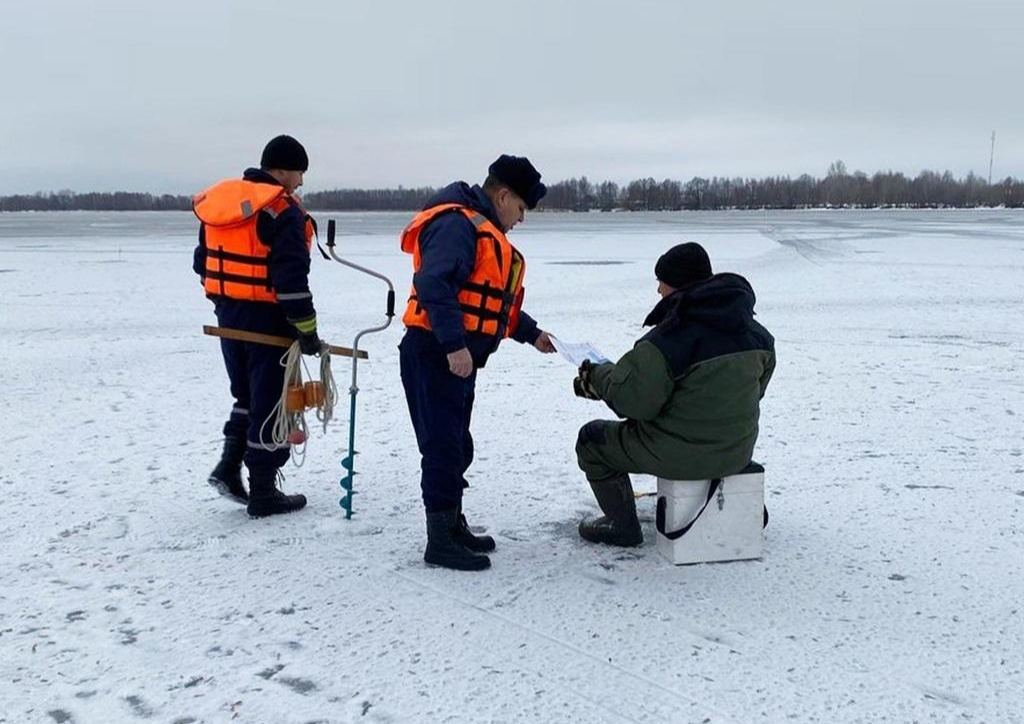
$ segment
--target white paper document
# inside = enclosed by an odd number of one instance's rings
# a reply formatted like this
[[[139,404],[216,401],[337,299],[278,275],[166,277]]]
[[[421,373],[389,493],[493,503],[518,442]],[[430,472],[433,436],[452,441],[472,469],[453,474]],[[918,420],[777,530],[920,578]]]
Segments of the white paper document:
[[[610,361],[588,342],[582,342],[576,343],[564,341],[553,336],[550,337],[555,347],[560,354],[574,365],[578,367],[585,359],[597,364]]]

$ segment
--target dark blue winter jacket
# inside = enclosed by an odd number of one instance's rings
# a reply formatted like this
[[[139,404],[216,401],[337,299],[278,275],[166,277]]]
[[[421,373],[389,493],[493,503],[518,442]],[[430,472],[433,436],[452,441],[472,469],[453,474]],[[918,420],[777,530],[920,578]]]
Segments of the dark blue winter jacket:
[[[255,302],[223,298],[214,298],[220,324],[250,331],[296,336],[297,332],[287,321],[307,320],[316,316],[312,296],[302,296],[309,293],[308,278],[310,267],[310,254],[306,247],[304,211],[294,204],[275,218],[267,213],[259,213],[257,220],[257,235],[260,241],[270,248],[268,264],[271,283],[278,295],[292,295],[290,299],[279,299],[277,303]],[[194,252],[193,269],[200,277],[204,276],[206,265],[205,225],[200,225],[199,242]],[[242,177],[250,182],[281,185],[275,178],[261,169],[248,168]]]
[[[434,336],[447,354],[467,346],[477,367],[483,367],[488,357],[496,349],[504,331],[496,338],[489,335],[467,332],[464,327],[463,314],[457,296],[473,269],[476,259],[477,231],[470,220],[460,213],[447,213],[439,216],[427,224],[421,232],[419,240],[421,265],[413,280],[419,303],[426,310]],[[424,208],[450,203],[462,204],[479,212],[500,228],[497,212],[489,198],[478,185],[470,186],[463,182],[456,182],[439,191]],[[534,343],[540,334],[536,321],[523,311],[512,339],[522,343]]]

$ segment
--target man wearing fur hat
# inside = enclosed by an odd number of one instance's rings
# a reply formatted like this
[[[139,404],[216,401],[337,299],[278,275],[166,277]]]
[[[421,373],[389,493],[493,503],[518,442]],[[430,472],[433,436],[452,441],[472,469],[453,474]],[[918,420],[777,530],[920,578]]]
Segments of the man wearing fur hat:
[[[461,570],[483,570],[491,565],[487,553],[495,549],[493,537],[473,535],[462,512],[462,495],[467,483],[464,476],[474,457],[473,442],[469,427],[474,400],[476,374],[506,336],[546,353],[555,352],[551,338],[522,310],[526,261],[506,236],[547,193],[540,174],[525,157],[502,155],[489,167],[483,186],[456,182],[441,190],[409,224],[402,234],[401,248],[412,256],[414,273],[409,300],[402,320],[408,329],[400,344],[401,376],[421,457],[421,492],[426,511],[427,543],[424,555],[426,563]]]
[[[751,460],[758,433],[759,404],[775,368],[774,337],[754,319],[755,294],[746,279],[734,273],[713,274],[707,252],[696,242],[677,245],[659,258],[655,268],[661,300],[648,315],[643,325],[655,327],[617,362],[594,365],[584,361],[573,384],[576,395],[605,402],[623,421],[594,420],[580,428],[576,448],[578,463],[588,480],[604,516],[579,523],[579,535],[587,541],[623,546],[636,546],[643,542],[629,473],[650,474],[677,480],[710,479],[740,472]]]

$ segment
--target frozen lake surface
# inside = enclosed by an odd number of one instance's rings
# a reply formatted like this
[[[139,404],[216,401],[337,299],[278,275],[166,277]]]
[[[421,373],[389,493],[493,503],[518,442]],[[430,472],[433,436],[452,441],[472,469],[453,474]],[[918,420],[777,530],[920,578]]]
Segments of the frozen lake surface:
[[[191,214],[0,214],[0,365],[4,558],[0,591],[0,722],[609,722],[866,722],[1024,722],[1024,377],[1024,214],[1010,211],[535,214],[511,236],[528,258],[526,308],[545,328],[571,341],[588,340],[615,359],[642,334],[641,321],[656,300],[653,261],[671,244],[690,239],[706,245],[716,270],[743,273],[757,291],[759,319],[776,335],[779,367],[763,404],[758,459],[765,464],[770,523],[763,561],[672,568],[654,549],[653,498],[639,501],[646,541],[638,550],[585,545],[574,532],[578,519],[597,510],[572,454],[578,426],[611,411],[571,395],[572,365],[507,341],[479,377],[474,422],[477,453],[465,505],[472,523],[487,526],[499,543],[491,571],[467,574],[425,567],[416,449],[397,372],[401,324],[363,341],[372,358],[360,367],[356,518],[346,522],[337,505],[347,434],[347,393],[326,435],[315,427],[303,468],[287,468],[286,490],[310,497],[308,509],[279,519],[252,520],[204,483],[220,449],[220,428],[231,404],[217,344],[199,331],[214,318],[190,266],[196,223]],[[340,345],[383,318],[385,290],[380,282],[316,257],[311,281],[325,339]],[[391,276],[404,300],[412,270],[396,239],[409,214],[320,214],[339,219],[341,254]],[[336,357],[334,371],[345,394],[349,363]],[[653,491],[654,480],[640,476],[636,488]]]

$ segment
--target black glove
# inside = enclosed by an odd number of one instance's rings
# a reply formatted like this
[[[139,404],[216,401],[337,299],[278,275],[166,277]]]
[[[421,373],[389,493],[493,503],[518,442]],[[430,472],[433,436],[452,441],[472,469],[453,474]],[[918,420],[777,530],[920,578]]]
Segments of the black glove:
[[[594,388],[591,380],[591,376],[593,365],[589,360],[584,360],[579,369],[578,376],[573,380],[574,393],[578,396],[583,398],[597,400],[601,399],[599,395]]]
[[[315,331],[309,334],[300,334],[298,338],[300,349],[303,355],[319,356],[325,344],[320,339]]]
[[[599,400],[600,398],[598,394],[584,382],[582,378],[577,376],[573,381],[573,387],[575,395],[582,398],[594,400]]]
[[[593,364],[589,359],[585,359],[580,365],[578,371],[578,375],[584,382],[587,386],[590,386],[590,378],[593,368]]]

